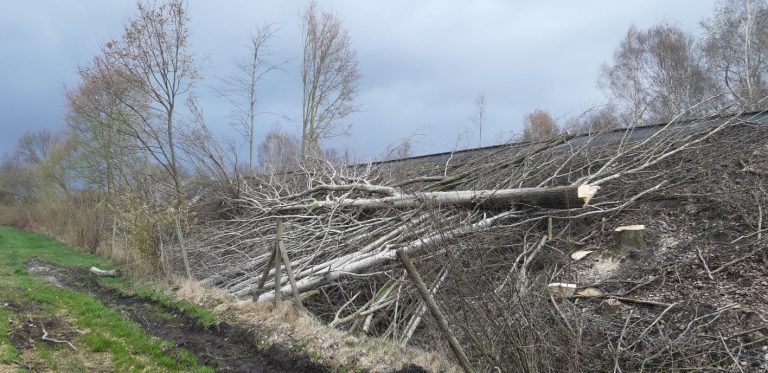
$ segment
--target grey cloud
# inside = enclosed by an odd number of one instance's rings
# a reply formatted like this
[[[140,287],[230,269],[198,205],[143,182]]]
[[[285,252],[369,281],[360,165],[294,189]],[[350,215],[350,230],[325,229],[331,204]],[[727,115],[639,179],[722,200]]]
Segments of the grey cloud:
[[[456,144],[456,136],[472,126],[466,118],[471,113],[473,97],[482,91],[488,98],[488,135],[520,130],[522,114],[539,107],[551,110],[556,116],[579,111],[604,100],[594,85],[600,64],[610,58],[614,48],[630,24],[646,27],[664,19],[696,32],[698,20],[710,14],[713,1],[561,1],[539,2],[497,1],[362,1],[321,1],[321,8],[334,10],[345,22],[359,57],[362,74],[359,99],[363,110],[350,116],[354,138],[332,140],[333,146],[348,147],[361,158],[377,154],[387,145],[417,132],[421,152],[441,151]],[[3,0],[0,5],[0,59],[4,70],[0,77],[0,128],[0,154],[10,151],[23,130],[62,126],[64,109],[63,86],[76,84],[78,65],[87,64],[103,42],[118,35],[133,11],[133,1],[27,2]],[[218,83],[215,77],[230,73],[233,59],[243,56],[248,33],[256,24],[277,23],[281,28],[271,50],[275,61],[291,59],[282,72],[273,75],[261,85],[260,109],[282,113],[297,120],[300,104],[300,82],[298,74],[300,47],[299,15],[306,3],[302,1],[261,2],[245,1],[218,2],[191,0],[192,42],[196,54],[204,60],[199,94],[210,126],[217,134],[232,135],[228,106],[207,87]],[[261,134],[276,125],[296,132],[297,121],[285,121],[264,115]]]

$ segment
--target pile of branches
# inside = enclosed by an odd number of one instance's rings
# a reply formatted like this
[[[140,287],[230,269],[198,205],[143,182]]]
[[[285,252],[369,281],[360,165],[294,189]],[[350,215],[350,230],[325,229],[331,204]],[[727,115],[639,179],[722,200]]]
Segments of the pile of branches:
[[[252,296],[259,301],[274,299],[276,291],[288,297],[293,292],[286,275],[274,281],[274,268],[267,264],[276,242],[276,221],[284,222],[283,239],[304,305],[321,319],[338,328],[389,338],[400,343],[443,344],[394,253],[399,248],[413,258],[474,364],[489,369],[524,370],[671,368],[692,364],[725,367],[733,363],[733,345],[726,340],[714,344],[693,343],[691,330],[711,319],[692,317],[685,334],[677,335],[672,348],[660,335],[659,321],[674,303],[637,301],[646,307],[628,316],[588,317],[574,301],[555,297],[547,291],[547,283],[577,276],[568,259],[570,253],[614,227],[605,224],[640,202],[671,194],[708,174],[706,157],[721,157],[728,153],[719,144],[730,136],[743,143],[765,141],[765,126],[754,123],[761,114],[741,114],[585,135],[566,135],[540,142],[503,146],[467,154],[446,155],[437,162],[395,162],[341,167],[319,161],[294,173],[263,175],[252,178],[238,198],[225,198],[223,218],[207,222],[191,241],[190,258],[197,276],[238,296]]]

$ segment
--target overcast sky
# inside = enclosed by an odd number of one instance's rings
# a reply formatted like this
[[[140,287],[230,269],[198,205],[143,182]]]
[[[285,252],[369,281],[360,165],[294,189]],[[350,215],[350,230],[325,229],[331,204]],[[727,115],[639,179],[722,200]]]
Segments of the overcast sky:
[[[473,99],[482,92],[486,97],[488,122],[484,131],[484,145],[505,141],[512,133],[521,132],[523,115],[539,107],[548,110],[557,118],[578,114],[586,108],[606,101],[595,85],[600,65],[609,60],[620,39],[632,23],[643,29],[661,21],[673,23],[693,33],[699,33],[698,22],[712,12],[713,0],[557,1],[357,1],[343,1],[320,1],[321,9],[336,11],[346,26],[358,56],[362,76],[358,99],[362,109],[347,119],[353,124],[352,137],[335,140],[330,145],[348,149],[358,160],[374,156],[402,138],[413,136],[419,154],[477,145],[477,135],[467,117],[473,112]],[[42,128],[62,128],[65,109],[64,90],[77,84],[77,67],[87,65],[103,42],[119,36],[125,23],[135,11],[135,1],[23,1],[0,0],[0,154],[10,152],[21,133]],[[299,72],[301,45],[299,18],[306,1],[214,1],[190,0],[191,44],[205,78],[197,88],[209,127],[219,136],[235,136],[228,117],[231,108],[209,88],[217,84],[217,78],[231,73],[234,59],[246,56],[247,35],[259,24],[273,23],[280,26],[270,50],[274,61],[291,60],[283,70],[270,76],[259,89],[260,110],[285,114],[289,120],[265,116],[260,118],[260,135],[275,126],[298,134],[301,92]]]

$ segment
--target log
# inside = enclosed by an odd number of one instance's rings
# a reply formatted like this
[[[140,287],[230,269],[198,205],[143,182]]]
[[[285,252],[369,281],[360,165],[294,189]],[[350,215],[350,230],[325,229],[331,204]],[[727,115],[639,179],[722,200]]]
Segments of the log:
[[[311,290],[320,286],[334,281],[345,275],[360,273],[371,267],[398,259],[393,250],[386,250],[370,255],[362,255],[356,252],[330,262],[319,264],[305,271],[308,275],[298,280],[296,284],[301,292]],[[437,244],[445,240],[457,238],[489,227],[498,221],[517,215],[516,211],[512,210],[482,220],[476,223],[445,232],[439,232],[432,235],[415,240],[403,246],[402,249],[409,254],[416,254],[428,246]],[[562,197],[568,198],[569,193],[581,202],[581,205],[571,207],[580,207],[589,201],[599,188],[583,184],[578,186],[543,188],[527,188],[505,190],[514,192],[536,190],[544,195],[553,196],[555,190]],[[274,290],[258,295],[257,302],[272,300],[276,294]],[[280,287],[277,292],[287,296],[293,292],[289,283]],[[235,296],[243,296],[253,290],[253,286],[249,286],[234,292]],[[509,197],[516,193],[500,191],[494,198]],[[317,208],[329,202],[338,207],[339,201],[318,201]],[[436,192],[427,194],[443,193],[440,195],[455,195],[460,192]],[[347,201],[351,203],[360,199]],[[531,194],[523,193],[523,195],[531,196]],[[471,193],[480,193],[475,190]],[[366,202],[373,199],[365,199]],[[545,200],[540,198],[540,202]]]
[[[576,185],[492,190],[475,190],[436,192],[427,192],[408,194],[400,194],[393,196],[378,198],[363,198],[315,201],[310,203],[285,206],[277,211],[286,212],[308,209],[347,207],[357,208],[365,210],[373,210],[387,208],[414,208],[424,206],[470,206],[493,209],[509,208],[515,205],[520,205],[559,209],[580,208],[586,206],[600,187],[587,184]]]
[[[117,277],[120,275],[119,270],[116,269],[112,270],[103,270],[96,267],[92,267],[91,266],[90,271],[98,276],[107,277]]]
[[[640,248],[644,246],[646,238],[646,229],[644,225],[629,225],[627,226],[621,226],[616,228],[613,233],[613,254],[620,255]]]
[[[344,263],[336,266],[328,263],[320,264],[304,272],[312,273],[296,282],[300,292],[311,290],[350,274],[360,273],[371,267],[389,262],[398,259],[394,250],[385,250],[369,256],[365,256],[359,259],[360,253],[353,253],[338,259],[338,263]],[[429,236],[412,241],[400,249],[409,254],[414,254],[431,245],[436,245],[446,240],[457,238],[492,226],[499,221],[516,215],[516,211],[508,211],[482,220],[476,223],[445,232],[439,232]],[[272,300],[278,292],[289,296],[292,291],[290,285],[284,285],[276,292],[275,290],[258,295],[257,302]],[[239,296],[247,294],[252,288],[248,287],[233,294]]]

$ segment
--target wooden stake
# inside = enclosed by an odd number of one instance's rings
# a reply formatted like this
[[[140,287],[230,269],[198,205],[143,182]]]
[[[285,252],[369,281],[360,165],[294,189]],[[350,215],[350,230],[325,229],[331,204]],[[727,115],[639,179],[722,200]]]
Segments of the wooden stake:
[[[283,225],[282,221],[280,218],[277,222],[277,230],[278,234],[277,243],[277,249],[280,253],[281,259],[285,263],[285,267],[289,281],[291,286],[292,292],[296,305],[297,309],[302,310],[303,312],[304,308],[301,299],[299,290],[295,279],[289,257],[288,256],[282,239]]]
[[[279,243],[282,238],[282,225],[280,220],[278,220],[277,231],[277,242],[275,242],[272,256],[274,257],[274,266],[275,270],[274,277],[275,288],[274,295],[274,303],[275,305],[279,304],[281,296],[282,295],[280,290],[281,284],[280,280],[281,276],[281,255],[278,255],[279,249]]]
[[[401,248],[396,251],[397,256],[412,280],[415,284],[422,299],[433,316],[438,321],[438,325],[443,335],[447,339],[454,354],[461,365],[465,372],[469,373],[474,372],[470,365],[466,355],[448,326],[447,322],[428,290],[415,267],[406,254]]]
[[[263,288],[265,284],[268,277],[269,273],[273,266],[275,258],[276,251],[273,249],[271,252],[270,256],[265,266],[264,267],[262,275],[260,280],[256,288],[256,293]]]

